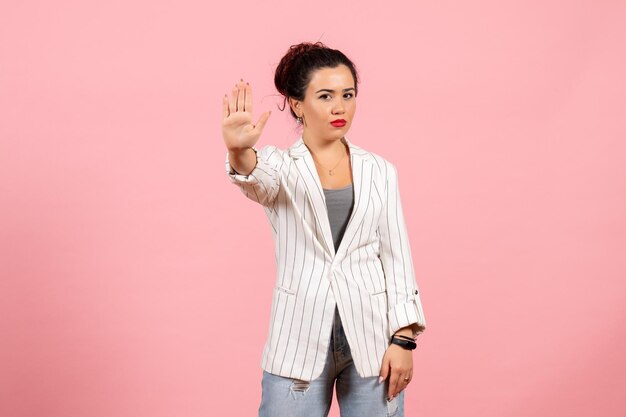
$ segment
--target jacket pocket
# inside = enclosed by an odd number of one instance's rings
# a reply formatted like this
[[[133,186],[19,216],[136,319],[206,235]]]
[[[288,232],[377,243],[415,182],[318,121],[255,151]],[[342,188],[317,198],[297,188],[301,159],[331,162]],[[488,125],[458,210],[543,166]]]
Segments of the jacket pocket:
[[[277,285],[276,287],[275,285],[275,290],[291,295],[295,295],[295,291],[288,288],[284,286],[281,286]]]
[[[377,309],[379,315],[385,318],[386,321],[388,306],[388,296],[386,288],[385,290],[377,291],[370,294],[370,299],[372,304],[372,308]]]

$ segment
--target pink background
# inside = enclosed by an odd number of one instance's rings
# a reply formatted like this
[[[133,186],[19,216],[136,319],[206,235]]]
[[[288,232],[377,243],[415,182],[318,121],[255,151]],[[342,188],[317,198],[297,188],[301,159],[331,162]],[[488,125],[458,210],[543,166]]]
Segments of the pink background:
[[[250,1],[215,4],[203,1],[86,1],[2,1],[0,21],[0,416],[92,417],[255,416],[260,400],[260,359],[267,329],[275,267],[270,229],[263,211],[226,179],[220,125],[222,96],[242,76],[254,86],[256,118],[265,110],[274,110],[259,145],[289,146],[299,135],[273,86],[273,69],[291,43],[320,40],[354,59],[361,77],[357,114],[348,138],[396,163],[428,327],[414,353],[414,380],[407,390],[406,415],[435,417],[622,416],[626,407],[626,203],[626,110],[625,3],[616,1],[558,1],[392,2],[386,10],[377,3]]]

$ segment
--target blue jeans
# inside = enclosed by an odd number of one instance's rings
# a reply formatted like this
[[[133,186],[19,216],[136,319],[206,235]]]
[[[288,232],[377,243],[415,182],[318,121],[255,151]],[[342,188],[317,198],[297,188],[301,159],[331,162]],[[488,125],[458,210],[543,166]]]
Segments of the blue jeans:
[[[262,398],[259,410],[259,417],[327,417],[330,410],[335,382],[341,417],[385,417],[389,416],[404,417],[404,389],[393,400],[387,401],[389,377],[382,383],[378,384],[378,376],[363,378],[357,374],[337,309],[335,309],[334,324],[324,370],[319,377],[309,382],[275,375],[263,370],[262,385]]]

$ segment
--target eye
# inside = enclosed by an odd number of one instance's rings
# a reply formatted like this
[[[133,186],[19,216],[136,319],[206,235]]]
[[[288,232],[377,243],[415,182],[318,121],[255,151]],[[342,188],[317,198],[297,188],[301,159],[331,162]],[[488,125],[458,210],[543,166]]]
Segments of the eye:
[[[348,98],[352,98],[353,97],[353,93],[345,93],[344,96],[345,98],[346,95],[350,97]],[[323,98],[328,96],[329,97],[331,96],[328,94],[324,94],[318,97],[321,99],[323,99]]]

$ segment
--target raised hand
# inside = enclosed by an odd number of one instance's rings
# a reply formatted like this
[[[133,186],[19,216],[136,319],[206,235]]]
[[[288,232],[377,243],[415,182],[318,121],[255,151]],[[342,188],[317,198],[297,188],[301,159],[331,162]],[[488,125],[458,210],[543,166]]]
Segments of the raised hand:
[[[222,131],[223,136],[226,146],[229,150],[242,150],[254,146],[259,138],[272,111],[264,112],[255,125],[253,119],[252,87],[246,82],[240,79],[232,90],[230,101],[225,93],[223,99],[223,108]]]

